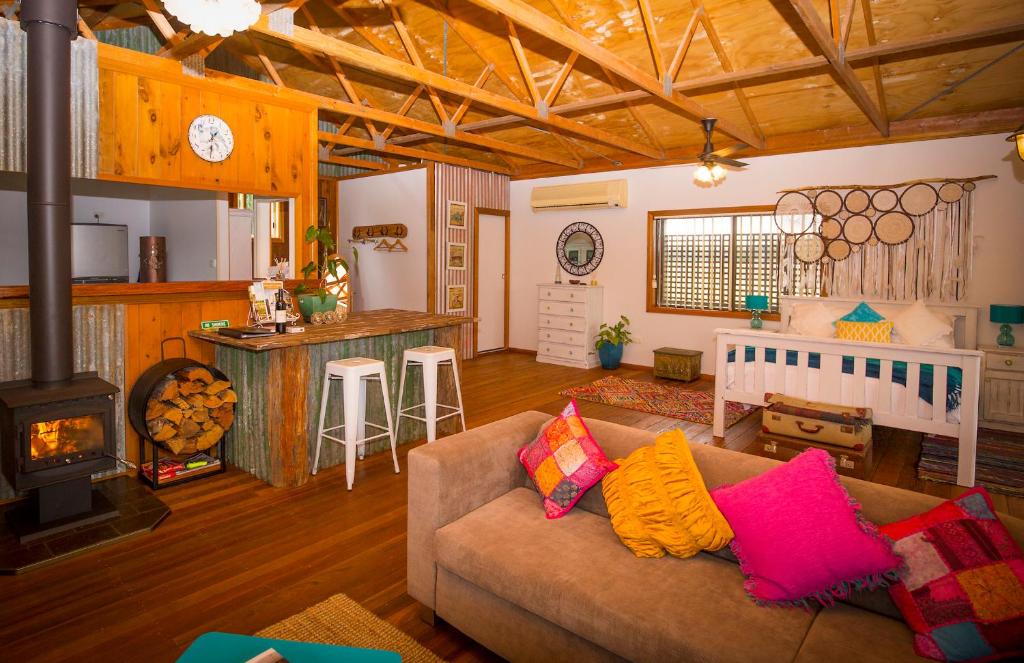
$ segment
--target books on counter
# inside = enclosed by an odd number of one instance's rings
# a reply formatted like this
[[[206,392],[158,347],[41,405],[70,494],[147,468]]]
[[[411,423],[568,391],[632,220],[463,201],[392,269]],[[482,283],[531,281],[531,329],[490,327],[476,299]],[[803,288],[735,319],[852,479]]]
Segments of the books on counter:
[[[184,460],[177,460],[170,458],[161,458],[158,463],[158,477],[159,481],[185,476],[220,466],[221,460],[204,453],[197,453]],[[151,481],[153,477],[153,463],[140,465],[143,472]]]

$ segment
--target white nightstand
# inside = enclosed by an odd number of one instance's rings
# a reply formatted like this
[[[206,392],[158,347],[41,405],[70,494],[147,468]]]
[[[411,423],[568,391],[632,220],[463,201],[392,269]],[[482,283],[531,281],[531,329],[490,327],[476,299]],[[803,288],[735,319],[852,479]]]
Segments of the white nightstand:
[[[1015,431],[1024,431],[1024,347],[979,346],[985,353],[982,387],[982,398],[981,427]]]

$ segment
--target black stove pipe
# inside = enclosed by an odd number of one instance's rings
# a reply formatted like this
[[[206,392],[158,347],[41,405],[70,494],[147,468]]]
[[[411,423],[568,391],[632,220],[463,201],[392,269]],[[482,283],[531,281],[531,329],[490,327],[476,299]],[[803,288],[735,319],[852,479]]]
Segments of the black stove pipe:
[[[75,0],[23,0],[20,14],[21,27],[28,33],[27,89],[28,234],[32,380],[36,387],[56,386],[70,380],[73,373],[71,281],[71,128],[70,105],[71,84],[70,41],[77,36],[77,4]]]

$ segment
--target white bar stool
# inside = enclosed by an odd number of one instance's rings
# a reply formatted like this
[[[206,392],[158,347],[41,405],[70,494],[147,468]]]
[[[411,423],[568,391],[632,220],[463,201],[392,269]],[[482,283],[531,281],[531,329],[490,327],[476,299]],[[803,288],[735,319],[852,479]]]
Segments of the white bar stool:
[[[327,362],[322,393],[317,443],[311,474],[317,474],[322,442],[324,438],[344,445],[346,453],[345,464],[348,491],[353,488],[357,446],[360,460],[364,457],[366,442],[389,436],[396,475],[400,472],[396,449],[396,434],[392,421],[384,361],[357,357]],[[371,380],[379,381],[383,398],[387,426],[366,422],[366,383]],[[343,394],[343,424],[324,429],[331,382],[342,380]],[[368,426],[385,432],[367,438],[365,430]],[[326,434],[344,428],[344,439]]]
[[[405,350],[403,354],[403,366],[401,375],[398,405],[398,418],[396,436],[404,417],[420,421],[426,424],[428,442],[435,442],[437,422],[450,417],[459,416],[464,431],[466,430],[458,369],[454,349],[435,346],[422,346]],[[424,403],[403,408],[404,389],[408,367],[419,365],[423,368]],[[452,366],[458,400],[457,406],[437,403],[438,369],[439,365],[448,365]],[[406,412],[424,407],[424,417],[414,416]],[[437,414],[439,407],[451,411],[441,416]]]

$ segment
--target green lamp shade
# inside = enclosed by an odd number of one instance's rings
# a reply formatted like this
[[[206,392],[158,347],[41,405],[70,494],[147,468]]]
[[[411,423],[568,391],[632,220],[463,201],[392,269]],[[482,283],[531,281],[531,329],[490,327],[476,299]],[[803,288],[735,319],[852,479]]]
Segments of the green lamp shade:
[[[745,307],[749,310],[762,311],[768,309],[769,304],[767,296],[755,295],[747,295],[745,298]]]
[[[990,321],[995,323],[1008,324],[1024,324],[1024,306],[1018,305],[990,305]],[[748,296],[748,308],[750,298]]]

